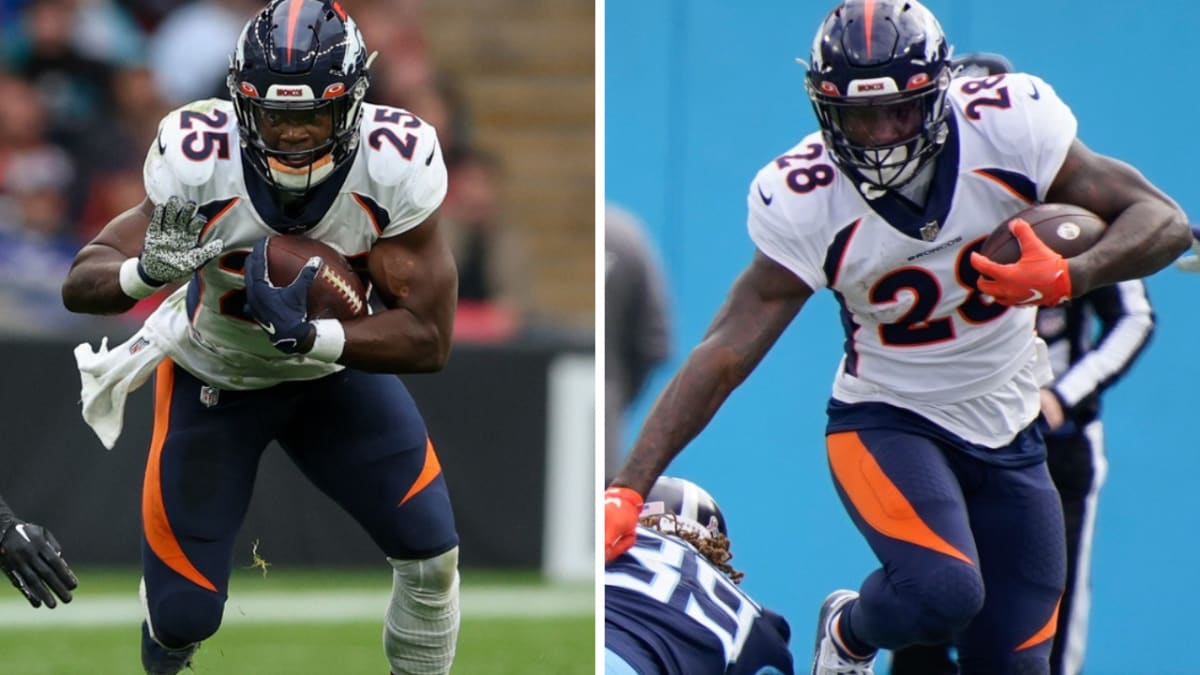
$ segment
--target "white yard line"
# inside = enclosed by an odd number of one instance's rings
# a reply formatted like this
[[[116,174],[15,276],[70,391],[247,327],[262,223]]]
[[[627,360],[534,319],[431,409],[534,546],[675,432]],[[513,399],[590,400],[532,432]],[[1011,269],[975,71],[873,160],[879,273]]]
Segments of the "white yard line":
[[[387,591],[341,591],[251,592],[231,595],[226,605],[223,624],[254,623],[332,623],[365,620],[381,620],[388,600]],[[558,587],[506,587],[464,588],[460,597],[464,618],[511,617],[559,617],[592,615],[594,608],[594,588],[582,586]],[[25,627],[136,624],[143,618],[143,610],[135,592],[127,595],[78,596],[69,604],[60,604],[55,610],[35,609],[20,598],[0,600],[0,623],[6,630]]]

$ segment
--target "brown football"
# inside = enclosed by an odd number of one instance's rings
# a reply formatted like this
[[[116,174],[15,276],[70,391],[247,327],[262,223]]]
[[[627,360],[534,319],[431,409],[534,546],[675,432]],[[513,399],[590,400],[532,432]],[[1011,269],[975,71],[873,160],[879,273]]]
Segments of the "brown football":
[[[1020,255],[1020,245],[1007,226],[1013,218],[1022,218],[1030,224],[1035,234],[1050,248],[1066,258],[1071,258],[1089,249],[1099,240],[1107,226],[1105,221],[1085,208],[1069,204],[1047,203],[1034,205],[1007,218],[997,226],[981,246],[980,253],[998,263],[1009,264],[1016,262]]]
[[[308,292],[307,299],[307,318],[311,320],[332,318],[344,320],[363,315],[366,310],[366,300],[364,284],[343,256],[329,245],[317,240],[298,235],[278,235],[270,238],[267,243],[266,253],[268,278],[275,286],[286,286],[292,282],[308,260],[313,256],[320,257],[323,262]]]

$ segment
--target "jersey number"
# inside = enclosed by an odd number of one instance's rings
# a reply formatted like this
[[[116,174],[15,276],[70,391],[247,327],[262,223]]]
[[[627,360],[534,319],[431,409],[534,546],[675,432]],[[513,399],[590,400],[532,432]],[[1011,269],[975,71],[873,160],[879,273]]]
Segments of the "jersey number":
[[[228,159],[230,155],[230,141],[228,133],[216,131],[193,131],[182,138],[182,151],[185,156],[194,161],[205,161],[216,151],[218,159]],[[192,129],[195,122],[200,122],[210,128],[217,129],[223,128],[228,120],[228,115],[220,110],[214,110],[207,114],[191,111],[182,111],[180,127],[185,130]]]
[[[993,90],[990,95],[981,95],[971,100],[965,107],[966,116],[970,119],[976,121],[981,119],[980,109],[984,107],[991,107],[999,109],[1007,109],[1011,107],[1011,102],[1007,86],[996,88],[1004,79],[1004,74],[997,74],[986,78],[968,81],[961,86],[961,91],[966,94],[971,95],[979,94],[986,90]]]
[[[920,267],[906,267],[894,271],[883,277],[869,291],[871,303],[882,304],[897,302],[901,290],[908,289],[916,298],[911,309],[893,323],[879,325],[879,334],[882,344],[904,347],[924,345],[954,339],[955,333],[951,317],[931,318],[941,298],[940,285],[936,276],[928,270]],[[982,324],[1000,316],[1008,309],[1001,304],[984,302],[983,294],[975,288],[980,274],[969,262],[970,253],[979,249],[983,242],[982,238],[963,248],[956,263],[956,282],[968,291],[967,298],[955,309],[962,319],[972,324]]]
[[[220,314],[252,323],[257,323],[251,315],[246,311],[247,295],[245,287],[228,290],[217,300]],[[219,268],[222,272],[239,277],[244,276],[245,263],[250,253],[250,250],[235,250],[221,254],[219,261]],[[198,269],[196,283],[200,283]]]
[[[369,134],[368,139],[370,146],[376,150],[381,150],[383,138],[393,145],[404,159],[411,160],[414,154],[417,138],[414,134],[406,132],[403,140],[390,128],[377,128]],[[380,108],[376,110],[374,121],[389,124],[399,124],[403,120],[402,128],[409,129],[420,127],[422,123],[415,115],[400,110]]]
[[[640,568],[618,573],[608,573],[606,583],[633,590],[681,611],[704,626],[720,640],[730,662],[737,659],[756,619],[761,613],[757,605],[742,593],[722,574],[706,564],[699,564],[695,553],[685,545],[667,538],[646,535],[639,531],[637,540],[630,552],[640,563]]]
[[[791,168],[792,161],[797,160],[809,162],[820,158],[824,151],[823,145],[812,143],[805,152],[795,153],[779,157],[775,163],[779,169],[791,169],[787,175],[787,185],[794,192],[801,194],[810,192],[817,188],[831,185],[836,175],[833,167],[824,163],[807,165]]]

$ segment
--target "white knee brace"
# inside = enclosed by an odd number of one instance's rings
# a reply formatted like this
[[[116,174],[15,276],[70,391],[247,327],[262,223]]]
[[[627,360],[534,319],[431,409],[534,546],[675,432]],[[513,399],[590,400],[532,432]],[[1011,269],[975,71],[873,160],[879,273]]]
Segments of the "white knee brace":
[[[394,569],[392,596],[387,611],[383,635],[384,649],[394,675],[447,675],[453,660],[460,620],[459,599],[458,547],[428,560],[405,560],[387,559]]]

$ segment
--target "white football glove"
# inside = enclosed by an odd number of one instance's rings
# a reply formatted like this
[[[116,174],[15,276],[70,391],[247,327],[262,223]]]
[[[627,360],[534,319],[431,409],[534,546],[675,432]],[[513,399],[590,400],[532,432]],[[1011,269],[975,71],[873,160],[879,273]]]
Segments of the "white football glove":
[[[156,205],[145,235],[143,252],[139,260],[140,271],[150,280],[162,284],[177,281],[186,277],[220,253],[223,248],[223,239],[215,239],[202,246],[198,246],[198,236],[206,221],[206,217],[196,214],[197,206],[194,202],[171,196],[165,204]]]
[[[1191,272],[1200,272],[1200,226],[1192,226],[1193,239],[1191,249],[1191,254],[1183,257],[1176,261],[1175,266],[1181,270]]]

